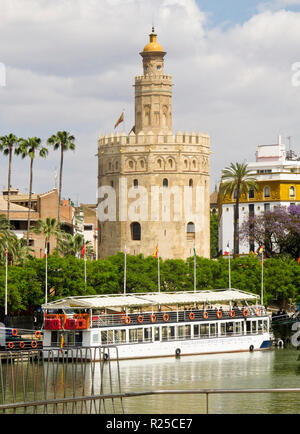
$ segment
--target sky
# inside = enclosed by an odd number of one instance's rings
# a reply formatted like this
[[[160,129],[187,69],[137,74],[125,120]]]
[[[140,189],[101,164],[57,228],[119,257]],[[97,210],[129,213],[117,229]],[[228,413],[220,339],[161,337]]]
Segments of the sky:
[[[300,0],[47,0],[0,0],[0,136],[11,133],[24,138],[38,136],[45,143],[48,137],[60,130],[67,130],[76,137],[76,151],[65,153],[63,180],[63,197],[71,199],[75,203],[95,203],[97,191],[97,140],[100,135],[114,133],[114,124],[125,108],[125,121],[117,130],[129,133],[134,123],[134,76],[142,74],[142,60],[139,53],[147,43],[153,23],[158,36],[158,40],[167,53],[165,60],[165,72],[173,76],[173,133],[179,130],[209,133],[211,140],[211,192],[220,179],[222,169],[232,162],[255,161],[256,145],[276,143],[280,134],[283,141],[299,155],[300,125],[300,49]],[[55,187],[59,164],[59,152],[50,150],[48,159],[35,159],[33,186],[34,193],[42,193]],[[28,193],[29,177],[29,161],[13,156],[12,186]],[[7,158],[0,154],[0,189],[7,188]]]

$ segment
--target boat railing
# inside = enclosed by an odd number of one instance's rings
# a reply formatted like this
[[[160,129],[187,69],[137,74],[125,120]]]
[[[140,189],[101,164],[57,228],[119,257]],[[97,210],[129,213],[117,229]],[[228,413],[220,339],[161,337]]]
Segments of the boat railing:
[[[184,310],[164,311],[152,312],[130,313],[104,314],[92,317],[92,328],[107,327],[118,326],[163,324],[174,323],[192,323],[196,321],[204,321],[242,319],[266,316],[265,308],[261,306],[243,308],[235,307],[231,310],[213,309],[198,309]]]

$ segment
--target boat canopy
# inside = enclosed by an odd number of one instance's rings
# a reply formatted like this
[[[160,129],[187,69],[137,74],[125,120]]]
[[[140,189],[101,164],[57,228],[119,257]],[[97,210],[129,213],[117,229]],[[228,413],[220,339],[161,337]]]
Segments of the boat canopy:
[[[46,310],[59,309],[93,309],[137,307],[160,305],[183,305],[204,303],[211,304],[215,303],[242,302],[252,301],[257,302],[260,296],[248,292],[235,289],[220,289],[216,290],[185,291],[179,292],[157,292],[120,294],[116,295],[109,294],[69,297],[61,299],[42,305],[42,308]]]

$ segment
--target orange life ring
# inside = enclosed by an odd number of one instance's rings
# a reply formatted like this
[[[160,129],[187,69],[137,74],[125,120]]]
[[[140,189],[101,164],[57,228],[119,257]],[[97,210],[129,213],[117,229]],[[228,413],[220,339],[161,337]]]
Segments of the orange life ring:
[[[11,333],[13,337],[14,336],[17,336],[18,334],[18,330],[16,329],[12,329]]]
[[[32,341],[31,343],[31,347],[33,348],[37,348],[37,342],[36,341]]]
[[[137,319],[140,324],[144,323],[143,322],[143,316],[141,315],[139,315]]]
[[[8,345],[9,348],[12,349],[14,348],[14,343],[13,342],[9,342]]]
[[[234,318],[235,316],[235,311],[233,310],[231,310],[229,314],[231,318]]]
[[[21,341],[20,344],[19,343],[21,349],[24,349],[25,347],[25,342],[23,341]]]
[[[205,311],[203,314],[203,318],[206,319],[208,318],[208,312]]]
[[[194,312],[191,312],[189,315],[189,319],[192,320],[196,319],[195,318],[195,316]]]
[[[150,321],[153,323],[156,322],[156,315],[152,314],[150,317]]]
[[[163,320],[166,322],[169,321],[169,315],[165,313],[163,316]]]
[[[243,309],[243,316],[246,318],[248,316],[249,312],[247,309]]]
[[[261,315],[261,310],[260,309],[256,309],[256,315],[259,316]]]
[[[222,311],[220,310],[218,310],[216,314],[217,318],[220,319],[222,318]]]
[[[41,332],[39,331],[35,331],[35,336],[38,340],[41,336]]]
[[[130,324],[131,322],[131,318],[129,316],[125,316],[124,320],[125,324]]]

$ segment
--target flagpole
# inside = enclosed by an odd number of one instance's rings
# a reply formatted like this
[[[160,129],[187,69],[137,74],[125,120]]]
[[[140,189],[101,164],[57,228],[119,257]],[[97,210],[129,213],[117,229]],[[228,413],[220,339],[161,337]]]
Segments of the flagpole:
[[[229,252],[229,289],[231,289],[231,269],[230,262],[231,252]]]
[[[7,314],[8,316],[7,307],[7,299],[8,293],[7,295],[8,289],[7,279],[8,271],[8,259],[7,244],[7,240],[6,242],[5,259],[5,295],[5,310],[4,323],[6,327],[7,325]]]
[[[87,261],[86,254],[84,254],[84,265],[85,265],[84,269],[85,285],[85,293],[87,289],[87,276],[86,263]]]
[[[195,242],[194,245],[194,292],[196,292],[196,253]]]
[[[263,285],[264,287],[263,283],[264,275],[263,271],[264,257],[263,250],[262,253],[262,267],[261,282],[261,308],[262,310],[263,302]]]
[[[46,240],[45,256],[45,304],[47,304],[47,263],[48,255],[47,246],[47,242]]]
[[[159,250],[157,254],[158,264],[158,292],[160,292],[160,274],[159,259]]]
[[[126,261],[127,263],[126,258],[126,244],[125,242],[124,251],[124,296],[126,293],[126,269],[127,265]]]

